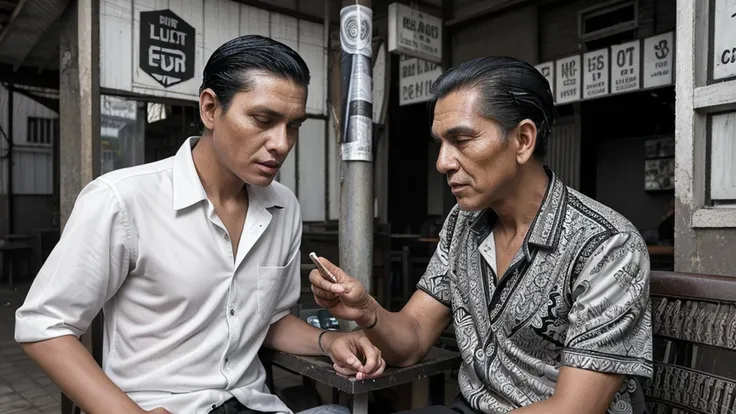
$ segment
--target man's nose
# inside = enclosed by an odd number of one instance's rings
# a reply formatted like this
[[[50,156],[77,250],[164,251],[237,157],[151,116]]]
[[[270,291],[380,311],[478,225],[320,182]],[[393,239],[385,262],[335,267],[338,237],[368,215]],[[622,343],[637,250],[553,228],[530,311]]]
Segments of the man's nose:
[[[272,133],[273,134],[269,139],[267,143],[267,149],[270,151],[276,152],[277,154],[282,155],[286,154],[290,148],[289,144],[288,127],[284,125],[274,129]]]
[[[438,156],[436,164],[436,168],[438,172],[445,175],[457,171],[458,167],[458,163],[454,152],[449,146],[442,143]]]

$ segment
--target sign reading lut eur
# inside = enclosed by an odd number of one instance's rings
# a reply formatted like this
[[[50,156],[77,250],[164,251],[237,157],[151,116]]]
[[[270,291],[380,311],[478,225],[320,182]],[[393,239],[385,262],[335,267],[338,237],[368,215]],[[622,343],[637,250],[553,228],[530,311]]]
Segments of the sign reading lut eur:
[[[435,63],[416,58],[401,56],[400,69],[400,106],[426,101],[432,98],[430,91],[432,85],[442,73],[442,67]]]
[[[611,94],[629,92],[640,89],[640,74],[641,70],[640,59],[640,40],[630,42],[613,46],[611,48],[612,71],[611,72]]]
[[[140,12],[140,39],[139,62],[140,68],[155,79],[158,83],[167,88],[193,78],[195,67],[195,29],[170,10],[169,9]]]
[[[388,51],[415,57],[437,63],[442,63],[442,19],[429,15],[418,10],[399,3],[391,3],[389,7],[389,21]]]
[[[713,31],[713,79],[716,80],[730,78],[736,76],[736,0],[715,0]]]
[[[651,37],[644,40],[644,61],[643,88],[649,88],[663,86],[672,84],[673,80],[674,61],[673,57],[675,48],[674,45],[674,32],[670,32]]]

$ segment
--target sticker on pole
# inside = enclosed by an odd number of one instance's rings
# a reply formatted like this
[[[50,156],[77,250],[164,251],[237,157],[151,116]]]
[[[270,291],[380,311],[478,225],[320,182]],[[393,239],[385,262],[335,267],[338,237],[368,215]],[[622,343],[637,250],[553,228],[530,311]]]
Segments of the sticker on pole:
[[[342,8],[341,13],[341,21],[340,34],[342,49],[341,62],[342,88],[342,128],[341,157],[343,161],[366,161],[371,162],[373,157],[372,144],[372,67],[371,63],[372,53],[371,43],[372,39],[372,12],[370,8],[358,5],[353,5]]]
[[[361,5],[352,5],[342,8],[340,15],[340,22],[341,26],[340,33],[341,43],[343,51],[350,54],[361,54],[365,56],[372,57],[371,43],[372,37],[372,9]]]

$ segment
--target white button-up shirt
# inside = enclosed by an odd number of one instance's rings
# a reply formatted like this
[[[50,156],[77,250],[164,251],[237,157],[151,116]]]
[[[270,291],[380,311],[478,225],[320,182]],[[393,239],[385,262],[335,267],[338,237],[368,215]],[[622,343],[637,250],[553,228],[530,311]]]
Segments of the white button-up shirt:
[[[300,288],[300,248],[302,225],[298,202],[290,190],[276,182],[265,188],[248,185],[249,207],[235,258],[229,236],[206,194],[193,164],[192,149],[199,138],[189,138],[174,157],[150,164],[114,171],[94,180],[80,194],[60,240],[36,278],[22,307],[17,311],[15,337],[18,342],[33,342],[66,335],[81,336],[102,307],[104,315],[103,371],[140,406],[147,410],[161,406],[175,413],[204,413],[233,397],[251,409],[266,412],[291,412],[266,386],[266,373],[257,356],[270,325],[288,314],[298,300]]]

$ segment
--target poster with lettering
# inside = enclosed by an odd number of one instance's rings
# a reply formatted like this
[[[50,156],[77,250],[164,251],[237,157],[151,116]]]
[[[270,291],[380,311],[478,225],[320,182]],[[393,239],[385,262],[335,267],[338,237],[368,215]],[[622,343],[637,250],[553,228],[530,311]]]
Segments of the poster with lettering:
[[[393,3],[389,5],[388,30],[388,51],[424,59],[437,63],[442,63],[442,33],[443,21],[439,18],[400,3]]]
[[[582,76],[581,63],[581,56],[577,55],[562,59],[556,61],[556,104],[568,103],[580,100],[581,92],[580,93]]]
[[[163,10],[147,11],[140,13],[140,32],[139,65],[142,70],[153,78],[163,87],[167,88],[193,78],[195,67],[195,29],[168,8]]]
[[[718,80],[736,77],[736,0],[715,0],[714,4],[713,29],[713,79]]]
[[[399,81],[400,89],[400,106],[422,102],[429,100],[433,97],[430,91],[432,85],[443,72],[441,66],[435,63],[420,59],[402,55],[400,65],[400,77]]]
[[[674,33],[670,32],[656,36],[650,37],[644,40],[644,50],[643,54],[644,58],[643,83],[643,88],[649,88],[669,85],[673,84],[674,56],[675,47],[674,42]]]
[[[609,93],[609,49],[603,49],[586,53],[583,56],[583,99],[595,98],[604,96]]]
[[[541,63],[534,67],[546,78],[550,85],[551,91],[554,98],[555,94],[554,73],[554,62],[552,61]]]
[[[641,68],[640,45],[640,40],[619,45],[611,46],[611,93],[614,94],[634,91],[640,89]]]

